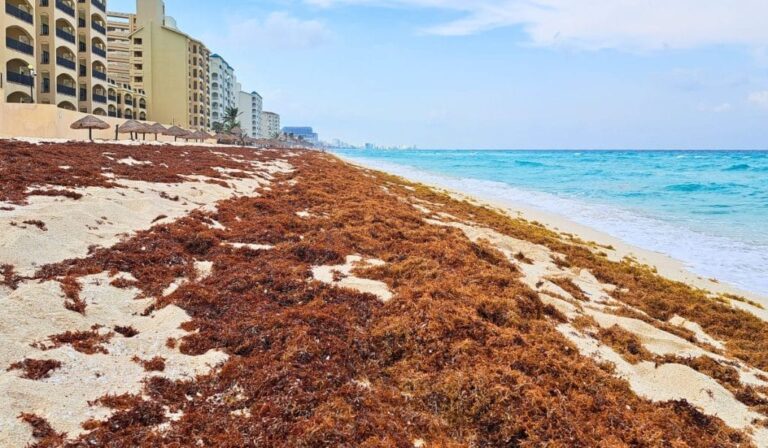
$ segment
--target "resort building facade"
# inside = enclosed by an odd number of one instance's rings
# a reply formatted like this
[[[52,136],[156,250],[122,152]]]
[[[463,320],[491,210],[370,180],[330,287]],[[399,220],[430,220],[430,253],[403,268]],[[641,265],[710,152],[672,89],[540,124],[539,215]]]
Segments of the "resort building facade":
[[[114,32],[110,53],[114,53],[111,66],[114,79],[125,79],[127,73],[130,87],[145,94],[149,116],[154,121],[196,129],[206,130],[210,128],[210,75],[209,70],[210,52],[202,42],[189,36],[178,29],[174,19],[165,15],[165,3],[161,0],[136,0],[136,14],[110,12],[110,25]],[[126,40],[129,55],[127,69],[124,60]]]
[[[0,24],[2,31],[2,70],[4,74],[2,82],[2,100],[11,103],[32,103],[51,104],[66,109],[99,115],[107,115],[108,107],[106,12],[106,3],[102,0],[6,0],[6,6]]]
[[[226,108],[235,107],[240,111],[241,128],[251,137],[276,138],[280,131],[280,117],[276,114],[262,111],[263,98],[256,92],[245,92],[237,82],[234,68],[219,55],[213,55],[204,44],[179,30],[174,19],[167,16],[163,0],[136,0],[136,13],[108,11],[107,0],[5,0],[5,11],[0,13],[0,103],[33,103],[50,105],[75,112],[125,119],[149,120],[190,129],[210,130],[214,121],[223,120]]]
[[[2,76],[0,80],[0,95],[3,102],[22,103],[31,103],[34,99],[34,77],[37,72],[37,64],[35,48],[36,31],[36,15],[35,2],[31,0],[6,0],[6,10],[0,13],[0,56]]]
[[[280,115],[276,113],[267,111],[262,111],[261,116],[261,127],[260,134],[261,138],[273,139],[279,137],[280,133]]]
[[[261,115],[263,104],[263,100],[260,94],[254,91],[250,93],[239,90],[239,102],[238,107],[240,114],[239,120],[241,124],[241,128],[250,136],[254,138],[261,138]]]
[[[211,123],[222,122],[228,108],[239,108],[239,91],[234,70],[227,62],[224,58],[217,54],[213,54],[210,59],[210,88],[211,96],[210,119]]]

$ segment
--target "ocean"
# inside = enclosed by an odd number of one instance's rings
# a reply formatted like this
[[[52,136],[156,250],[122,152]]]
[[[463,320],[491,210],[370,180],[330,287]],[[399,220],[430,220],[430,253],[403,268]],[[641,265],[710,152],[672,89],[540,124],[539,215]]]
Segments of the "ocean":
[[[344,150],[332,152],[358,163],[417,181],[440,186],[498,203],[520,204],[558,215],[616,237],[641,248],[663,253],[683,262],[692,271],[706,278],[714,278],[762,295],[768,295],[768,151],[521,151],[427,150]]]

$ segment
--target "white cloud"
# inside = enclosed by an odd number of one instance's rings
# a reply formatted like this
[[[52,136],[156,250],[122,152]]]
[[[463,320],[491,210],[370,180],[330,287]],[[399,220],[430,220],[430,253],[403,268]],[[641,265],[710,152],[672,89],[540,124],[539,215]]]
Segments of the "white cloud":
[[[765,22],[768,15],[768,1],[762,0],[460,0],[304,0],[309,4],[321,7],[340,5],[364,5],[394,7],[434,8],[456,12],[460,15],[458,19],[429,27],[425,31],[432,34],[453,36],[468,35],[503,27],[519,26],[526,32],[532,44],[542,46],[570,46],[590,49],[613,48],[636,50],[649,50],[669,48],[689,48],[708,45],[731,44],[755,47],[768,45],[768,27]]]
[[[768,90],[764,91],[759,91],[750,93],[748,97],[748,101],[758,106],[759,107],[768,109]]]
[[[224,35],[220,37],[214,37],[214,40],[224,41],[228,44],[235,44],[243,48],[248,48],[252,46],[263,46],[279,48],[302,48],[314,46],[322,43],[330,38],[331,33],[323,22],[316,20],[304,20],[294,17],[282,12],[273,12],[263,20],[252,18],[231,24]]]

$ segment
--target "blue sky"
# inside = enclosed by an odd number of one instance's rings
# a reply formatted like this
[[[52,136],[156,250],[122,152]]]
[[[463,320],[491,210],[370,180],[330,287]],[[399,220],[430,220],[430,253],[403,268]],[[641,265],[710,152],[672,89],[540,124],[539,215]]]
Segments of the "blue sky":
[[[417,145],[424,148],[625,148],[632,149],[701,148],[768,149],[768,3],[764,0],[228,0],[166,0],[166,9],[182,30],[201,39],[233,65],[246,90],[256,90],[263,95],[266,109],[281,113],[283,125],[312,125],[323,139],[338,138],[355,143],[371,142],[389,145]],[[109,0],[109,9],[133,11],[134,0]]]

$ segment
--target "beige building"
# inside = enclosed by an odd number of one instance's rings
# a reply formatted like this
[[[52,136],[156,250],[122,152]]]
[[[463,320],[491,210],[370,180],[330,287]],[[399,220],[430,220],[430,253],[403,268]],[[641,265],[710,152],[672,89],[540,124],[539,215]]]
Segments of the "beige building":
[[[79,1],[67,0],[6,0],[6,7],[0,25],[4,39],[0,41],[3,67],[2,100],[10,103],[33,102],[56,105],[62,108],[100,115],[107,115],[108,106],[107,89],[106,4],[101,0]]]
[[[35,57],[36,19],[35,3],[31,0],[6,0],[6,10],[0,13],[0,57],[2,76],[0,80],[0,94],[3,102],[24,103],[30,103],[37,99],[34,90],[34,75],[37,71],[37,62]]]
[[[274,112],[263,111],[261,114],[261,137],[270,139],[272,138],[276,138],[281,134],[280,116]]]
[[[110,13],[111,43],[110,75],[119,85],[129,85],[145,94],[149,116],[152,120],[197,129],[210,129],[210,83],[209,68],[210,52],[203,43],[178,30],[173,19],[165,15],[165,6],[163,0],[137,0],[136,14]],[[124,59],[126,47],[129,55],[127,67]]]

